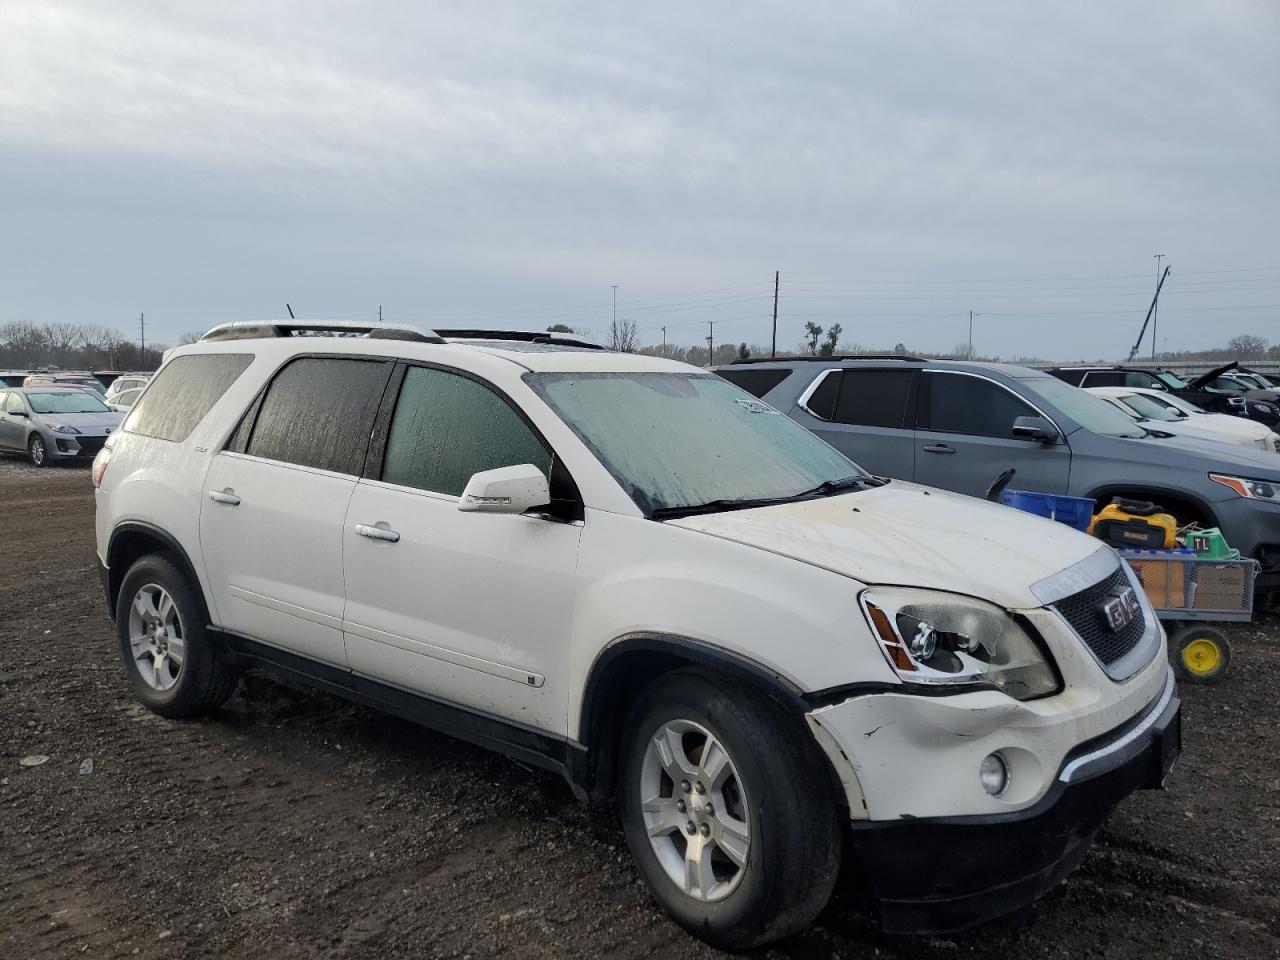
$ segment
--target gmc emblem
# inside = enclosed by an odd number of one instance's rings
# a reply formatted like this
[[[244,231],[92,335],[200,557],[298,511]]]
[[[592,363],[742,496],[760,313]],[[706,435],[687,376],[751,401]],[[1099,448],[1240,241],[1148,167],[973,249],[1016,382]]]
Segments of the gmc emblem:
[[[1102,607],[1102,611],[1110,628],[1117,632],[1129,625],[1140,612],[1140,604],[1136,593],[1132,587],[1126,586],[1104,603]]]

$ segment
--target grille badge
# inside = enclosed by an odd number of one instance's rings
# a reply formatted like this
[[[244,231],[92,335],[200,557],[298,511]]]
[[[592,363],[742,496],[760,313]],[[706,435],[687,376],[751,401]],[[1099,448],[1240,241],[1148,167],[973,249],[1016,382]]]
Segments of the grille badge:
[[[1119,632],[1129,625],[1140,612],[1140,605],[1135,590],[1129,586],[1125,586],[1105,600],[1101,607],[1101,611],[1105,617],[1108,625],[1113,632]]]

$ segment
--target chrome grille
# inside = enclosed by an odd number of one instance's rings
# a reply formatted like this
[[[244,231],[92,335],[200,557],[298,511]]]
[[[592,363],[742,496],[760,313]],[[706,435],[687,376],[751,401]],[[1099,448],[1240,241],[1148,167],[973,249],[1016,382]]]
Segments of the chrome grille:
[[[1130,583],[1122,568],[1117,568],[1112,574],[1092,586],[1064,598],[1051,605],[1068,623],[1101,662],[1109,667],[1134,649],[1142,639],[1146,626],[1144,613],[1140,609],[1131,622],[1119,631],[1112,630],[1103,609],[1106,599]]]

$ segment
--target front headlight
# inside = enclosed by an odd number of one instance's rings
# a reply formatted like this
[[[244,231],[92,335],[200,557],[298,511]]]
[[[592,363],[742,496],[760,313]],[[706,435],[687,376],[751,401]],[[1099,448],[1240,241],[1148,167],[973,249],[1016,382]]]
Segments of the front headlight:
[[[54,424],[45,423],[44,425],[53,432],[61,434],[70,434],[77,435],[81,432],[72,426],[61,424],[54,425]]]
[[[998,689],[1017,700],[1028,700],[1054,693],[1060,687],[1056,673],[1037,644],[1006,611],[988,603],[958,595],[918,589],[872,587],[860,596],[864,612],[891,666],[904,682],[934,685],[974,686]]]
[[[1280,503],[1280,482],[1261,480],[1210,473],[1210,479],[1231,489],[1239,495],[1243,497],[1276,503]]]
[[[1250,412],[1257,416],[1272,418],[1280,414],[1280,408],[1273,404],[1259,401],[1250,401],[1248,405]]]

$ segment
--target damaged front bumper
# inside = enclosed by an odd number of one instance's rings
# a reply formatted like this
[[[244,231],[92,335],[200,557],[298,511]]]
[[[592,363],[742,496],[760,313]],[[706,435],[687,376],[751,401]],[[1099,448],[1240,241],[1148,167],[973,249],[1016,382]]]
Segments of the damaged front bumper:
[[[1180,703],[1171,671],[1159,661],[1159,685],[1144,709],[1066,752],[1047,777],[1032,777],[1048,757],[1035,756],[1033,740],[1011,750],[1011,799],[983,796],[985,808],[1004,806],[994,812],[913,816],[910,809],[938,809],[940,796],[946,803],[979,804],[964,797],[971,791],[982,792],[974,769],[962,778],[932,776],[931,796],[914,799],[908,791],[921,787],[918,765],[928,760],[896,745],[897,763],[882,755],[876,769],[849,762],[849,753],[829,729],[810,714],[810,724],[828,756],[840,748],[842,762],[835,762],[849,796],[853,846],[887,932],[936,933],[963,928],[1025,907],[1067,875],[1083,857],[1094,834],[1115,806],[1133,790],[1160,787],[1181,751]],[[982,755],[995,743],[1008,741],[1008,730],[992,712],[996,704],[972,704],[970,726],[952,735],[979,742]],[[901,767],[896,783],[898,811],[888,814],[883,779]],[[873,741],[882,731],[871,727],[857,734],[865,741]],[[864,792],[874,781],[879,789]],[[1024,777],[1019,793],[1019,769]]]

